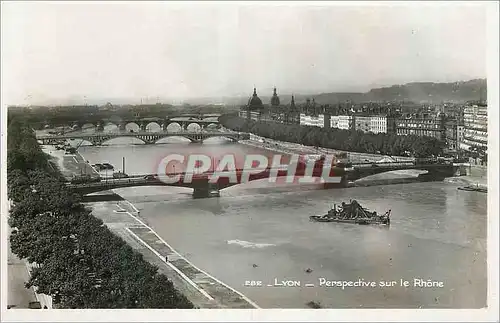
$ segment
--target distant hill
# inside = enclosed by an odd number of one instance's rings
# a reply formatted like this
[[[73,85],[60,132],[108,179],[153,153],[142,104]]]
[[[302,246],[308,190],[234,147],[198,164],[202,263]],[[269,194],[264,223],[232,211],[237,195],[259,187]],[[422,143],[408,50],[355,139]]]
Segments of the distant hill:
[[[376,88],[364,93],[359,92],[345,93],[335,92],[310,95],[295,95],[295,102],[300,103],[305,102],[307,98],[314,99],[319,104],[334,104],[340,102],[352,101],[356,103],[372,101],[411,101],[417,103],[430,103],[453,102],[457,103],[474,100],[487,99],[487,84],[486,79],[475,79],[471,81],[447,83],[419,82],[409,83],[402,85],[395,85],[388,87]],[[216,102],[220,102],[229,105],[243,105],[247,103],[249,97],[223,97],[225,98],[211,99],[207,98],[195,100],[198,103],[211,101]],[[289,104],[292,95],[283,95],[279,94],[282,104]],[[269,103],[271,96],[266,96],[258,95],[265,104]]]
[[[473,100],[487,99],[487,84],[486,79],[476,79],[464,82],[444,83],[421,82],[419,83],[409,83],[402,86],[396,86],[374,89],[366,93],[366,97],[371,100],[381,100],[385,101],[394,100],[407,100],[415,102],[428,102],[437,103],[445,101],[450,102],[461,102]]]
[[[318,104],[324,104],[340,102],[348,100],[355,102],[378,101],[412,101],[416,103],[430,103],[453,102],[457,103],[474,100],[487,99],[487,84],[486,79],[476,79],[464,82],[442,83],[424,82],[408,83],[404,85],[395,85],[388,87],[376,88],[364,93],[325,93],[312,96]]]

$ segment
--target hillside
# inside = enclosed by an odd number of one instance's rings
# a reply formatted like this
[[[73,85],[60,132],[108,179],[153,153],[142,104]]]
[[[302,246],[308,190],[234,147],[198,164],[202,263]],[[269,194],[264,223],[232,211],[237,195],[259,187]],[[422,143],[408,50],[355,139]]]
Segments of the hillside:
[[[364,93],[341,93],[337,92],[316,94],[317,95],[295,95],[295,99],[297,103],[301,103],[305,102],[307,98],[314,98],[317,104],[334,104],[340,102],[351,101],[355,103],[373,101],[412,101],[416,103],[430,103],[453,102],[458,103],[467,101],[485,99],[487,98],[486,79],[476,79],[463,82],[444,83],[422,82],[408,83],[404,85],[395,85],[388,87],[376,88]],[[244,105],[248,101],[248,97],[225,97],[214,100],[230,105]],[[289,104],[292,95],[280,95],[281,104]],[[271,96],[267,95],[258,95],[265,104],[269,103]],[[203,101],[210,99],[204,99]]]
[[[486,79],[476,79],[464,82],[442,83],[424,82],[408,83],[404,85],[394,85],[390,87],[377,88],[373,89],[366,93],[325,93],[313,96],[316,102],[322,104],[334,103],[349,100],[356,102],[377,101],[412,101],[418,103],[430,103],[453,102],[458,103],[473,100],[487,99],[487,90]]]
[[[415,102],[428,102],[437,103],[445,101],[448,102],[461,102],[473,100],[487,99],[486,79],[477,79],[464,82],[444,83],[420,82],[422,83],[409,83],[402,86],[397,85],[383,88],[373,89],[364,96],[370,100],[380,100],[384,101],[397,100],[407,100]]]

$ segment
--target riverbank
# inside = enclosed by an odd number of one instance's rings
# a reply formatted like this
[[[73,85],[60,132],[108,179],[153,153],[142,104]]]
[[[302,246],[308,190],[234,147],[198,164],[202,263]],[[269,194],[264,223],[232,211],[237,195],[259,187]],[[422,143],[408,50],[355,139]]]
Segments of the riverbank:
[[[286,154],[300,154],[323,155],[332,155],[340,153],[347,153],[352,163],[363,162],[375,162],[384,159],[389,158],[395,161],[403,161],[414,160],[410,157],[382,155],[363,153],[343,151],[319,147],[318,148],[294,143],[279,141],[262,137],[250,133],[250,140],[239,141],[243,144],[259,148],[280,152]]]
[[[124,200],[117,202],[101,202],[88,204],[93,210],[93,215],[101,219],[110,230],[125,241],[133,248],[141,253],[145,260],[158,267],[160,272],[166,275],[172,282],[177,290],[187,297],[197,308],[259,308],[257,305],[240,293],[195,266],[184,257],[176,251],[140,218],[140,211],[128,201]],[[42,146],[43,150],[53,158],[54,163],[58,165],[64,176],[70,178],[83,172],[90,174],[97,173],[79,153],[72,155],[66,155],[62,150],[57,150],[52,146]]]
[[[308,154],[318,156],[322,154],[329,155],[340,153],[348,153],[352,162],[376,162],[380,160],[389,158],[395,161],[409,161],[414,159],[409,157],[381,155],[352,152],[341,151],[319,147],[319,148],[292,143],[274,140],[257,136],[251,133],[251,139],[240,142],[245,145],[285,154]],[[391,178],[386,178],[387,174],[377,175],[372,179],[361,180],[351,184],[350,187],[384,185],[391,184],[412,183],[416,181],[416,177],[423,171],[397,171],[391,172]],[[471,166],[467,171],[467,175],[452,177],[445,180],[446,182],[455,183],[459,183],[465,185],[477,186],[481,188],[487,188],[487,166]]]
[[[488,180],[487,167],[483,166],[470,166],[467,170],[467,176],[454,177],[446,180],[449,182],[459,183],[465,186],[475,186],[486,189],[488,188]]]

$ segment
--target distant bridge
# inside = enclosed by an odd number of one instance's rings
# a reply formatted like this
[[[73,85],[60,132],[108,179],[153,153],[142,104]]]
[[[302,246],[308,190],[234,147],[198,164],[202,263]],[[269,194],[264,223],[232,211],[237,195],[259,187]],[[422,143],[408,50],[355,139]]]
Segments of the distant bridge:
[[[248,133],[227,132],[136,132],[125,132],[121,133],[103,133],[81,134],[75,134],[39,136],[35,137],[45,145],[55,144],[59,141],[71,139],[81,139],[89,142],[96,146],[101,145],[106,141],[116,138],[125,137],[130,137],[140,139],[146,144],[153,144],[162,138],[171,137],[183,137],[188,139],[192,142],[202,142],[206,139],[216,137],[220,137],[227,138],[233,141],[247,140],[251,138]]]
[[[67,184],[68,188],[83,195],[112,189],[141,186],[168,186],[187,187],[194,188],[193,197],[204,198],[214,196],[219,196],[220,190],[228,187],[255,180],[263,179],[275,176],[278,177],[288,176],[288,171],[282,168],[278,169],[272,169],[269,167],[260,172],[249,175],[248,179],[242,181],[243,169],[236,170],[236,181],[232,182],[229,177],[220,177],[212,183],[210,180],[214,173],[208,172],[197,174],[180,173],[168,174],[168,176],[179,176],[178,180],[174,183],[167,183],[155,174],[132,176],[128,178],[100,180],[100,182],[77,184]],[[363,164],[358,164],[351,168],[324,165],[322,161],[318,160],[315,164],[313,169],[309,176],[306,172],[306,165],[300,161],[297,165],[293,183],[300,183],[300,178],[309,177],[323,178],[325,173],[323,167],[329,168],[329,174],[331,181],[323,183],[325,188],[344,188],[348,186],[348,183],[369,176],[395,170],[410,169],[426,170],[428,172],[418,176],[419,180],[426,181],[440,181],[447,177],[455,176],[458,167],[451,164],[428,164],[394,163],[395,165],[378,166]],[[192,180],[185,180],[190,177]]]
[[[52,127],[61,126],[70,127],[80,129],[86,125],[91,125],[95,127],[99,130],[103,129],[105,125],[113,124],[123,131],[128,124],[136,124],[143,131],[147,130],[148,125],[155,123],[159,125],[165,131],[170,124],[177,124],[184,130],[186,130],[188,125],[192,124],[196,124],[202,129],[212,124],[217,125],[219,124],[218,120],[219,114],[181,114],[177,115],[160,117],[129,117],[125,118],[118,116],[112,116],[104,119],[102,116],[88,115],[81,118],[70,120],[66,119],[59,120],[56,118],[49,119],[38,123],[39,125]]]

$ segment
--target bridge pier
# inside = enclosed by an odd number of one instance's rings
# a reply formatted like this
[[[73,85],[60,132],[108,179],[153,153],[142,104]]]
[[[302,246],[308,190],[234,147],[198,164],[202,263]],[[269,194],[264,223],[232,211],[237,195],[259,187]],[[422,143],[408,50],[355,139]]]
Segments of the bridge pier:
[[[442,166],[432,167],[427,169],[427,173],[421,174],[418,176],[418,180],[421,181],[425,182],[430,181],[442,181],[446,179],[447,178],[455,176],[457,171],[459,168],[458,167],[450,166],[446,166]]]
[[[215,183],[208,183],[204,184],[203,184],[194,188],[193,194],[193,198],[203,198],[220,197],[220,190],[217,184]]]
[[[99,132],[104,131],[104,124],[101,122],[99,122],[96,127],[96,132]]]

